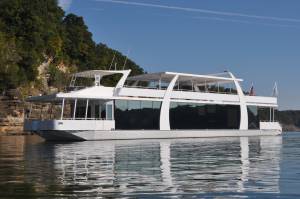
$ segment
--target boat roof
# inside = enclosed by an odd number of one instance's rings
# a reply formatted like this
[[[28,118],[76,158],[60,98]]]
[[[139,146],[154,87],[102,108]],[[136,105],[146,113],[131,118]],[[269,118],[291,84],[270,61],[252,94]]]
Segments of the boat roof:
[[[128,76],[127,80],[138,81],[159,81],[159,80],[168,82],[172,80],[177,74],[179,81],[183,83],[192,81],[196,84],[201,85],[213,83],[232,83],[234,79],[228,76],[230,74],[227,72],[218,74],[206,75],[201,75],[185,73],[167,72],[160,72],[156,73],[143,74],[135,76],[129,77]],[[102,76],[100,77],[116,74],[125,74],[130,72],[132,70],[90,70],[73,74],[74,77],[94,78],[96,74]],[[56,93],[56,94],[33,96],[26,99],[26,101],[31,102],[39,101],[44,102],[59,101],[59,99],[63,93]],[[241,79],[235,79],[238,81],[244,81]]]
[[[185,73],[167,72],[159,72],[157,73],[153,73],[145,74],[134,76],[127,78],[127,80],[138,81],[155,81],[159,80],[168,82],[172,80],[175,75],[179,75],[179,81],[185,82],[186,81],[192,81],[196,83],[215,83],[219,82],[225,83],[234,81],[232,77],[226,77],[225,75],[229,73],[224,73],[212,75],[201,75]],[[237,81],[244,81],[241,79],[237,79]],[[223,76],[219,76],[222,75],[224,75]]]
[[[57,93],[53,94],[47,95],[31,96],[26,99],[27,102],[49,102],[58,101],[61,99],[57,98]]]
[[[78,77],[90,78],[94,78],[96,75],[100,75],[101,77],[115,74],[122,74],[132,71],[130,70],[87,70],[89,71],[77,72],[79,73],[74,73],[73,76]]]

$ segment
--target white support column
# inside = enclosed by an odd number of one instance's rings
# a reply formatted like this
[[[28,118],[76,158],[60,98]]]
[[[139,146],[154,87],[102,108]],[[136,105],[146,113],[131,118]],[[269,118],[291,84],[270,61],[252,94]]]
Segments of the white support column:
[[[234,75],[230,72],[228,72],[232,79],[234,83],[237,90],[237,93],[239,97],[240,105],[240,130],[248,130],[248,114],[246,102],[245,96],[241,87],[238,81]]]
[[[114,120],[114,109],[115,111],[114,105],[114,101],[112,101],[112,120]]]
[[[63,119],[64,109],[65,99],[63,98],[62,102],[61,115],[61,121]]]
[[[132,70],[124,70],[123,73],[123,75],[117,84],[114,91],[114,95],[118,95],[119,91],[120,93],[121,88],[123,88],[127,78],[129,75],[131,71]]]
[[[101,76],[99,75],[95,75],[94,79],[95,77],[95,83],[94,81],[95,86],[100,86]]]
[[[73,117],[73,121],[75,119],[76,113],[77,104],[77,100],[76,98],[74,104]]]
[[[90,104],[89,102],[91,109],[91,118],[94,118],[95,120],[95,102],[93,99],[91,102],[90,100]]]
[[[102,119],[102,114],[101,116],[102,109],[102,105],[100,100],[99,103],[99,119],[103,120]]]
[[[87,99],[86,104],[85,118],[86,121],[87,118],[88,111],[89,99]]]
[[[179,76],[180,75],[176,75],[169,84],[169,85],[166,91],[162,102],[160,114],[160,130],[170,130],[169,112],[170,106],[170,100],[173,89],[176,82]]]
[[[119,81],[116,86],[116,88],[120,88],[124,86],[125,82],[131,71],[132,70],[124,70],[123,73],[123,75]]]

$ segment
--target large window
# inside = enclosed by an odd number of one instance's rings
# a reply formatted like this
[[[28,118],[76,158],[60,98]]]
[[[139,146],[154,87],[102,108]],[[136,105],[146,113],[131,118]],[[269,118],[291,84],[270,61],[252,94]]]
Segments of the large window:
[[[139,129],[159,129],[160,112],[161,102],[149,101],[124,100],[115,100],[115,121],[116,129],[138,130]]]
[[[170,108],[170,123],[171,129],[238,129],[240,122],[240,106],[236,105],[213,105],[190,103],[182,103],[172,102]]]
[[[248,129],[259,129],[260,127],[259,122],[260,124],[260,121],[258,111],[258,107],[256,106],[247,106],[248,114]]]
[[[273,107],[259,107],[258,112],[259,117],[260,121],[267,122],[271,122],[278,121],[278,110],[277,110]]]
[[[247,107],[248,111],[248,123],[249,129],[260,129],[260,122],[273,122],[277,121],[277,112],[278,112],[275,108],[271,107],[261,107],[253,106],[249,106]]]

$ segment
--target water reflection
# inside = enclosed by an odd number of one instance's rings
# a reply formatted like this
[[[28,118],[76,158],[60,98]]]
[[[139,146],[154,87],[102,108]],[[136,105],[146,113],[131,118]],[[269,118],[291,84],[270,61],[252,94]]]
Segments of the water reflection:
[[[5,192],[9,194],[16,194],[15,189],[20,189],[19,194],[28,191],[35,196],[59,196],[63,194],[69,196],[98,196],[121,197],[140,196],[144,194],[156,194],[172,196],[187,194],[220,193],[247,193],[251,192],[270,193],[279,193],[280,165],[282,142],[282,137],[235,138],[160,140],[87,142],[73,143],[62,143],[58,144],[39,142],[29,144],[27,139],[20,143],[0,139],[0,192],[9,187],[12,192]]]

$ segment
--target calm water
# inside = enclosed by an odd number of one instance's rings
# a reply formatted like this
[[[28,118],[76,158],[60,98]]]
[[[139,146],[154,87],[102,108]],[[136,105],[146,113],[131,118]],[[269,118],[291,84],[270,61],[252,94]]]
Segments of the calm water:
[[[52,197],[61,198],[65,197],[74,198],[78,197],[97,198],[231,198],[300,198],[300,133],[287,133],[280,137],[230,138],[162,140],[126,141],[103,141],[72,143],[46,143],[34,136],[21,137],[0,137],[0,196],[4,198],[33,198]]]

